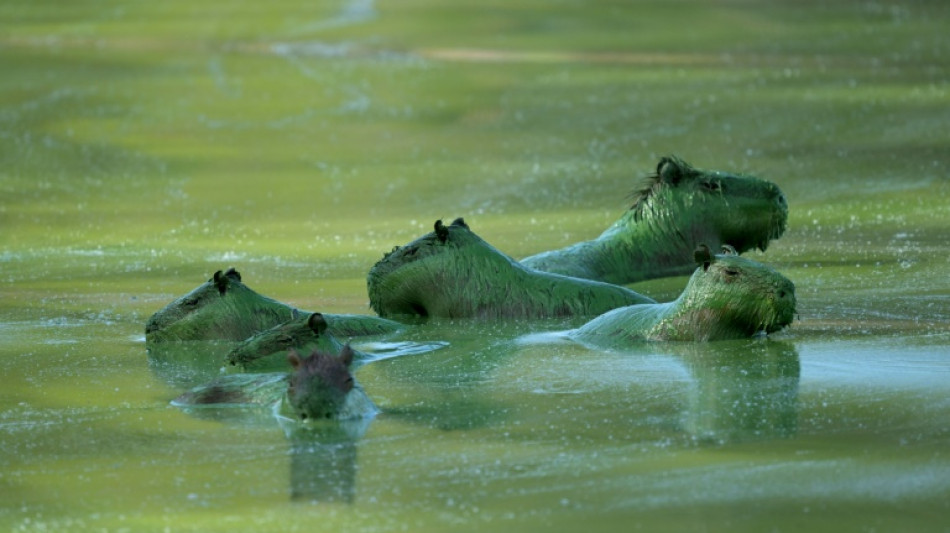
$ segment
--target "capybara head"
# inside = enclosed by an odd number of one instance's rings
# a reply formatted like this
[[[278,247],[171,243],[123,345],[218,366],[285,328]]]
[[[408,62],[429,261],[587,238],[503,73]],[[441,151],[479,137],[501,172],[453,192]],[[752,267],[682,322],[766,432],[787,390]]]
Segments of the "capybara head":
[[[296,312],[293,308],[257,293],[242,283],[241,275],[232,267],[225,272],[218,271],[206,282],[184,296],[180,297],[150,317],[146,325],[146,338],[147,342],[202,340],[243,340],[255,333],[291,319]]]
[[[697,267],[678,303],[694,318],[694,323],[707,325],[710,335],[706,338],[722,338],[716,331],[741,330],[744,335],[752,335],[761,331],[771,333],[779,330],[792,323],[796,310],[795,285],[788,279],[770,267],[749,259],[738,256],[732,246],[724,246],[721,254],[712,255],[704,245],[696,250]]]
[[[291,351],[288,356],[288,361],[293,368],[288,385],[288,398],[291,406],[300,419],[330,419],[338,416],[348,394],[355,386],[355,381],[349,369],[353,361],[354,354],[349,345],[345,345],[339,355],[335,356],[321,351],[315,351],[304,359],[295,351]]]
[[[284,354],[292,350],[303,350],[308,353],[314,349],[331,352],[339,351],[343,346],[335,338],[327,333],[328,324],[322,313],[316,312],[278,325],[254,335],[237,346],[227,354],[227,358],[231,365],[241,365],[245,370],[258,369],[261,364],[268,365],[271,358],[275,364],[279,362],[273,356],[278,356],[280,365],[285,360]]]
[[[396,247],[373,266],[367,276],[367,285],[372,308],[381,316],[400,315],[400,314],[425,316],[429,315],[429,311],[422,301],[417,298],[404,297],[404,293],[413,293],[403,280],[428,280],[441,277],[440,271],[455,272],[454,268],[462,263],[469,268],[474,260],[472,255],[460,254],[460,249],[484,242],[470,231],[469,227],[462,218],[457,218],[448,226],[444,225],[441,219],[435,222],[433,231],[403,246]],[[484,248],[488,250],[494,250],[486,244]],[[387,302],[383,307],[379,302],[383,300]],[[399,270],[400,276],[393,276]],[[431,259],[438,256],[437,262]]]
[[[682,228],[688,220],[701,221],[702,231],[711,231],[717,234],[721,242],[731,244],[740,253],[756,248],[765,251],[771,239],[779,238],[785,231],[788,213],[786,198],[778,186],[771,182],[756,177],[696,169],[678,157],[668,156],[661,159],[654,174],[645,179],[643,186],[634,193],[633,220],[657,225],[657,230],[661,235],[666,227]]]
[[[410,263],[417,262],[430,256],[441,254],[446,250],[445,245],[455,245],[455,247],[462,245],[468,240],[463,238],[463,242],[458,242],[458,237],[471,235],[470,229],[462,217],[458,217],[448,226],[444,225],[441,219],[435,221],[433,231],[417,239],[406,245],[394,247],[392,251],[385,254],[383,260],[379,263],[392,264],[397,268]]]

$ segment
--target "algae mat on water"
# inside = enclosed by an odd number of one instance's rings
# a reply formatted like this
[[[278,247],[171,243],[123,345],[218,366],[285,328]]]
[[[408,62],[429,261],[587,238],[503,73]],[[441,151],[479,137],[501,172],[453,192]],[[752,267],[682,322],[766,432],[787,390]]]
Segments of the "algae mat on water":
[[[765,529],[944,531],[950,498],[947,420],[950,302],[948,270],[950,75],[949,8],[942,2],[514,2],[350,2],[6,2],[0,6],[0,340],[0,528],[15,530],[290,530],[303,528],[431,531],[603,529],[757,531]],[[788,231],[764,253],[749,254],[795,281],[799,316],[788,331],[769,341],[672,347],[646,344],[615,353],[563,345],[539,347],[513,341],[524,333],[568,328],[564,323],[493,324],[433,323],[407,331],[401,341],[449,341],[443,350],[367,364],[356,376],[383,412],[361,433],[284,433],[272,420],[249,413],[197,419],[168,406],[188,369],[147,366],[142,336],[148,316],[219,270],[236,266],[258,291],[300,308],[335,313],[369,313],[364,275],[384,252],[429,230],[433,220],[464,216],[494,247],[517,258],[595,237],[628,206],[627,196],[662,156],[673,152],[703,167],[754,174],[778,183],[789,199]],[[634,289],[662,301],[677,296],[687,280],[674,278],[635,285]]]

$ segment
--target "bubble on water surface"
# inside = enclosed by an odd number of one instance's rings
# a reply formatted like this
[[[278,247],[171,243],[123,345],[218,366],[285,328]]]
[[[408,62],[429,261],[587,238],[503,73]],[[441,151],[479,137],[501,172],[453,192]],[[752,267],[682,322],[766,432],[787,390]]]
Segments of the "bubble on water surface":
[[[243,261],[247,256],[247,254],[233,251],[227,251],[209,255],[205,257],[205,260],[209,262],[224,262]]]

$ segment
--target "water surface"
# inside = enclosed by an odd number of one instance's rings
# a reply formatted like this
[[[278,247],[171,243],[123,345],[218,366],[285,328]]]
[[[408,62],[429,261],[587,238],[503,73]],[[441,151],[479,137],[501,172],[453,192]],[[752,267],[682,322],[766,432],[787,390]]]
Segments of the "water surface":
[[[397,530],[890,531],[947,531],[950,514],[950,288],[948,265],[950,107],[948,9],[942,2],[839,2],[828,6],[795,2],[498,2],[469,7],[415,0],[390,4],[363,1],[311,3],[5,3],[0,10],[0,247],[0,527],[12,530]],[[364,427],[288,431],[267,414],[196,416],[169,406],[189,376],[148,365],[143,324],[152,313],[220,270],[234,265],[253,289],[302,308],[337,313],[368,313],[364,274],[385,251],[429,231],[434,220],[463,216],[477,234],[516,258],[595,236],[624,210],[627,193],[669,152],[701,167],[751,173],[776,181],[790,200],[789,232],[766,251],[749,255],[778,268],[796,283],[800,317],[789,330],[767,339],[699,345],[638,345],[614,353],[563,344],[516,343],[523,334],[570,326],[562,323],[510,324],[430,323],[393,341],[448,341],[446,349],[369,363],[356,375],[383,412]],[[633,288],[663,301],[678,295],[685,277],[636,284]]]

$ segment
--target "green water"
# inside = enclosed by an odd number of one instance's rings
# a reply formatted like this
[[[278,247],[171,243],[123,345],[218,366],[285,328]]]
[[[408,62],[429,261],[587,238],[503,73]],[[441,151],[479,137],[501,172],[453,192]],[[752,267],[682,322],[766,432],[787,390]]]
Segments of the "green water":
[[[949,531],[950,524],[950,290],[947,228],[950,223],[950,8],[943,2],[580,2],[532,0],[478,3],[353,0],[349,2],[4,2],[0,11],[0,529],[18,531],[278,531],[311,530],[422,531]],[[669,152],[700,167],[754,173],[782,186],[790,202],[789,231],[766,252],[749,255],[776,267],[796,283],[801,319],[771,340],[691,346],[644,345],[609,354],[571,345],[518,343],[519,335],[565,325],[434,323],[407,333],[402,340],[450,342],[446,349],[368,364],[356,376],[383,412],[364,428],[289,434],[268,416],[201,418],[168,405],[182,387],[146,361],[143,324],[151,314],[223,268],[236,266],[253,289],[302,308],[337,313],[369,313],[364,275],[382,253],[429,230],[434,219],[463,216],[477,234],[517,258],[597,235],[624,210],[627,192]],[[678,295],[685,277],[633,286],[662,301]]]

